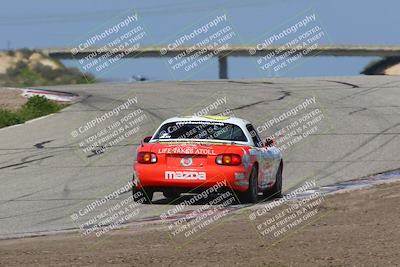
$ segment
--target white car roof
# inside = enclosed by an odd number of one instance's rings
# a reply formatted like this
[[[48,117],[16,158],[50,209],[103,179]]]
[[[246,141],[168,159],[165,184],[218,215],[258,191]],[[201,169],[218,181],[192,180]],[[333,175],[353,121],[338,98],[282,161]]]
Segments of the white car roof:
[[[186,121],[204,121],[217,122],[228,123],[240,126],[241,128],[246,129],[246,125],[251,123],[249,121],[236,117],[219,116],[215,116],[209,115],[211,116],[187,116],[175,117],[165,120],[162,124],[173,122]]]
[[[250,123],[249,121],[239,118],[235,117],[217,116],[183,116],[179,117],[175,117],[165,120],[159,127],[156,131],[157,133],[161,127],[165,124],[168,123],[184,121],[202,121],[217,122],[228,123],[239,126],[243,131],[248,141],[244,142],[240,141],[235,141],[235,143],[237,143],[245,145],[254,145],[251,135],[248,130],[247,131],[246,125]],[[225,142],[229,143],[231,141],[218,140],[218,142]],[[197,141],[194,139],[187,139],[191,141]],[[150,142],[155,141],[152,138]],[[199,139],[200,141],[204,141],[205,140]]]

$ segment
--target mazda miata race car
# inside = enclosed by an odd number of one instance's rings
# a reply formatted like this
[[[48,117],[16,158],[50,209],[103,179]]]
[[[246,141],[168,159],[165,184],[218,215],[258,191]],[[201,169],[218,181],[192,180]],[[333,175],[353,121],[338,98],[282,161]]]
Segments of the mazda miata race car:
[[[201,117],[192,116],[188,117],[174,117],[163,122],[153,136],[146,137],[138,148],[136,161],[134,165],[133,185],[133,194],[141,191],[146,198],[146,202],[151,202],[154,192],[162,192],[166,198],[178,198],[181,193],[189,192],[194,193],[211,187],[217,184],[222,184],[221,189],[234,191],[240,202],[248,202],[253,203],[257,201],[258,193],[262,192],[264,197],[280,197],[282,188],[282,180],[283,162],[280,150],[274,146],[274,141],[269,139],[263,142],[250,122],[236,117],[208,116]]]

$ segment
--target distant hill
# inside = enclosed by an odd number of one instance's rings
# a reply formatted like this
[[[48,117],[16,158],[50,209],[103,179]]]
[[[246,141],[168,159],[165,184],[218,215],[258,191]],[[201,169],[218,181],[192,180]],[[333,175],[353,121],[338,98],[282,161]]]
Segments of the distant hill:
[[[37,51],[26,49],[20,49],[15,51],[0,52],[0,86],[30,86],[53,85],[68,84],[91,83],[95,82],[94,76],[90,74],[83,74],[78,68],[67,68],[59,61],[51,58]]]
[[[374,61],[368,64],[361,73],[361,74],[370,75],[400,75],[400,57],[390,57],[375,61]]]

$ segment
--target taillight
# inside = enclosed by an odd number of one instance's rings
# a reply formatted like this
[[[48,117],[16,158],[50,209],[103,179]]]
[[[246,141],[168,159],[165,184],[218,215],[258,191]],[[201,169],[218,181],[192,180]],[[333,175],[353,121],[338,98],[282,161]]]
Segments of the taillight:
[[[149,152],[138,152],[137,157],[138,164],[139,163],[149,164],[156,163],[157,161],[157,157],[155,153]]]
[[[221,154],[216,157],[216,163],[220,165],[237,165],[241,164],[241,156],[240,156],[236,154]]]

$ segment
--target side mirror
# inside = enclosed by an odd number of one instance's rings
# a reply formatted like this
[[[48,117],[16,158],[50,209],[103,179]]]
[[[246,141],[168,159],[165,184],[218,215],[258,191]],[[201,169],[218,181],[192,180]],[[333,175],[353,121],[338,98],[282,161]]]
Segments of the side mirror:
[[[265,147],[270,147],[275,145],[275,143],[274,139],[273,139],[270,137],[268,137],[265,141]]]
[[[152,136],[147,136],[143,139],[143,143],[147,143],[151,140]]]

